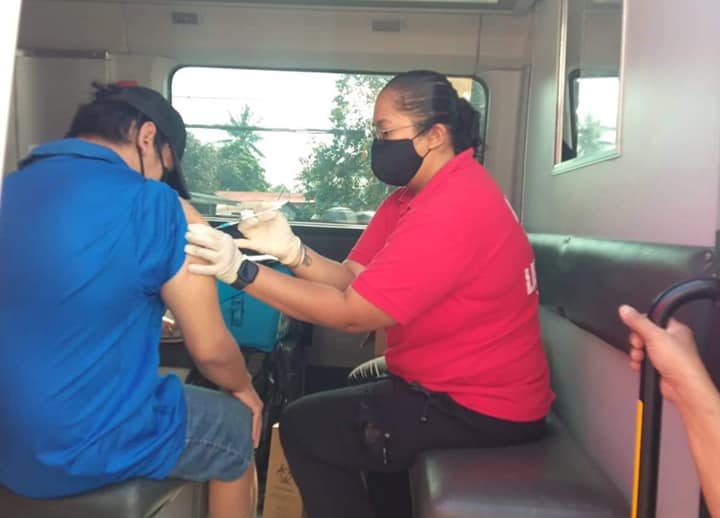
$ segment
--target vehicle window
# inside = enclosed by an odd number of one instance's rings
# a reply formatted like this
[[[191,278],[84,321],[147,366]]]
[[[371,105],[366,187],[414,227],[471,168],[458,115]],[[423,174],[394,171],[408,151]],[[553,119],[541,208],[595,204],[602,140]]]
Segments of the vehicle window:
[[[367,225],[381,201],[389,194],[388,188],[374,177],[370,168],[371,121],[375,97],[392,75],[236,69],[232,68],[182,67],[171,78],[171,102],[182,115],[188,128],[188,142],[183,162],[184,171],[196,207],[205,215],[227,219],[258,202],[285,201],[283,209],[291,220],[357,225]],[[451,78],[456,89],[479,109],[484,121],[487,94],[484,84],[470,78]]]
[[[619,78],[615,76],[596,76],[582,77],[577,73],[570,76],[571,119],[573,128],[572,135],[576,152],[575,156],[597,156],[615,150],[617,137],[617,114],[620,85]]]
[[[594,162],[618,156],[620,148],[619,133],[624,1],[590,0],[586,1],[562,0],[562,33],[561,53],[564,58],[561,62],[558,95],[558,114],[555,157],[556,167],[554,172],[564,172]]]

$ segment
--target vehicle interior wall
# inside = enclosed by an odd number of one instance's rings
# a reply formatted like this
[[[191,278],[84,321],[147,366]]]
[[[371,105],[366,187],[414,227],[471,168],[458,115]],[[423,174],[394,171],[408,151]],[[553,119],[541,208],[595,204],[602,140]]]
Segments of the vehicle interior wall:
[[[9,87],[7,100],[9,104],[8,112],[7,129],[5,140],[6,144],[3,165],[4,163],[3,171],[9,171],[15,168],[18,161],[17,150],[18,150],[17,139],[17,110],[15,101],[17,93],[15,86],[14,74],[11,72],[6,75]],[[9,62],[9,69],[14,71],[14,62]]]
[[[621,157],[558,175],[553,175],[554,142],[555,137],[560,0],[548,0],[536,5],[532,62],[533,78],[531,90],[525,176],[526,194],[524,201],[525,221],[530,231],[579,234],[605,238],[693,245],[714,245],[718,208],[718,169],[720,162],[720,69],[713,65],[720,47],[720,37],[715,29],[720,15],[720,4],[697,2],[679,4],[669,0],[653,2],[627,2]]]
[[[0,19],[0,143],[7,142],[13,144],[15,137],[12,113],[11,96],[12,92],[14,52],[17,37],[21,4],[21,0],[11,0],[4,4],[3,15]],[[6,147],[0,146],[0,165],[12,158],[6,155]],[[0,193],[3,188],[0,182]]]
[[[533,23],[532,81],[530,91],[525,175],[524,222],[529,231],[582,235],[612,239],[714,247],[718,207],[718,169],[720,165],[720,70],[715,64],[720,42],[715,23],[720,19],[720,4],[700,2],[680,3],[667,0],[648,2],[626,2],[626,11],[624,100],[620,157],[553,176],[557,104],[561,0],[546,0],[536,6]],[[679,417],[672,405],[665,405],[661,460],[659,517],[693,516],[697,514],[698,486]],[[595,424],[594,434],[625,436],[630,441],[634,424],[610,417]],[[582,439],[599,464],[610,474],[628,468],[617,465],[618,460],[594,449],[591,433],[583,433]],[[638,389],[638,376],[618,377],[617,381],[631,398]],[[626,477],[621,477],[623,488],[628,495],[630,490]],[[578,344],[579,349],[590,347],[589,343]]]
[[[343,69],[387,72],[418,66],[441,69],[449,74],[471,74],[475,69],[476,56],[489,65],[527,64],[530,21],[529,16],[488,15],[460,13],[367,10],[351,9],[265,7],[181,2],[160,4],[152,2],[136,3],[53,0],[27,0],[24,5],[20,45],[47,48],[102,49],[116,53],[169,57],[183,62],[247,67]],[[173,10],[198,14],[199,25],[173,25],[170,18]],[[370,24],[374,20],[400,20],[401,30],[388,32],[373,31]]]

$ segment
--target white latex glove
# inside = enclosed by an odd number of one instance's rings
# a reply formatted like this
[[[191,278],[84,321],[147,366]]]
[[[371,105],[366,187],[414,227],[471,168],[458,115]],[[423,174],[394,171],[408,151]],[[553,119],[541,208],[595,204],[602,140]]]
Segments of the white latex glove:
[[[186,253],[206,260],[210,264],[190,264],[187,269],[192,273],[214,276],[223,283],[232,284],[237,280],[237,273],[240,266],[246,258],[238,248],[233,238],[228,234],[203,224],[189,224],[186,236],[188,243],[185,248]]]
[[[246,239],[235,239],[236,247],[247,249],[274,256],[282,263],[290,267],[298,267],[302,261],[304,254],[303,246],[299,238],[293,233],[287,220],[283,213],[277,210],[272,210],[238,223],[238,230],[244,235]]]

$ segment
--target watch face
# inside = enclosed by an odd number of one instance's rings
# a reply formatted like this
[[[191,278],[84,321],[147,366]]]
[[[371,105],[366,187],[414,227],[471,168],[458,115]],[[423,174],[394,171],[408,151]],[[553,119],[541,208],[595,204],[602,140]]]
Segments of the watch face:
[[[252,283],[255,279],[259,270],[257,264],[249,260],[245,260],[239,270],[238,275],[241,280],[246,284]]]

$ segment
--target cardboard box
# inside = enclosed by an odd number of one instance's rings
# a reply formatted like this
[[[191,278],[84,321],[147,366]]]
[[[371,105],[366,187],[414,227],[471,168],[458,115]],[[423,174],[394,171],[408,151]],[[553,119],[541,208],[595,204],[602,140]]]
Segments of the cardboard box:
[[[302,499],[299,490],[292,477],[279,437],[279,425],[275,424],[272,428],[269,460],[264,503],[263,518],[308,518],[303,508]]]

